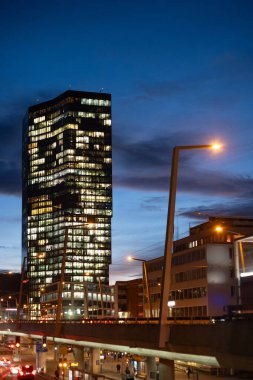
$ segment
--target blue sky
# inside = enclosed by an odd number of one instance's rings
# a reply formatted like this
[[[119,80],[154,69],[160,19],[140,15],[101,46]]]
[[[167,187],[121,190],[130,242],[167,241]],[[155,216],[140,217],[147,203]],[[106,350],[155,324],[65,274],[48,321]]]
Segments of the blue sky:
[[[21,255],[21,141],[22,119],[28,106],[50,99],[68,89],[91,91],[104,91],[112,94],[113,127],[113,245],[113,264],[111,268],[112,280],[129,278],[142,272],[138,263],[131,264],[124,260],[129,253],[141,258],[157,257],[163,254],[172,146],[176,145],[203,144],[218,140],[224,143],[224,149],[218,156],[206,151],[182,152],[180,162],[176,225],[177,238],[188,230],[189,226],[200,222],[192,212],[198,210],[209,215],[253,217],[253,179],[252,175],[253,117],[252,109],[253,93],[253,33],[252,18],[253,4],[251,0],[204,0],[111,1],[55,0],[47,1],[13,0],[1,3],[0,42],[1,52],[0,73],[0,269],[20,269]]]

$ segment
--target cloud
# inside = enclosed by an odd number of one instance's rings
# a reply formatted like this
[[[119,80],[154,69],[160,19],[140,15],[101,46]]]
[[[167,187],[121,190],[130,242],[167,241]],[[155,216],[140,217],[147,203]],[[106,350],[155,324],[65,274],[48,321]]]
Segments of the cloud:
[[[0,222],[7,223],[20,223],[21,220],[21,216],[19,217],[4,216],[0,216]]]
[[[180,216],[184,216],[188,218],[201,221],[206,220],[209,216],[218,217],[224,217],[253,218],[253,204],[251,200],[234,199],[231,203],[231,201],[220,203],[219,202],[210,204],[208,206],[204,205],[199,206],[194,208],[189,208],[182,210],[178,210]]]
[[[5,246],[1,245],[0,248],[1,249],[20,249],[20,247],[12,246]]]
[[[142,95],[139,95],[139,99],[142,100],[153,100],[157,98],[157,96],[160,97],[173,97],[186,91],[186,87],[184,82],[179,80],[180,81],[170,80],[162,80],[164,81],[159,81],[151,83],[139,83],[138,85],[140,92],[141,90]]]
[[[188,129],[187,134],[185,130],[179,130],[171,132],[171,130],[167,130],[164,134],[157,134],[148,138],[145,136],[140,138],[136,141],[131,141],[131,135],[126,136],[122,134],[121,135],[113,134],[113,159],[116,166],[115,169],[117,176],[118,170],[122,173],[125,170],[140,174],[145,172],[150,173],[153,169],[157,172],[157,176],[161,176],[162,173],[167,175],[170,168],[171,154],[174,146],[177,146],[180,140],[180,145],[194,145],[198,144],[202,141],[210,141],[209,137],[199,131],[189,130]],[[187,160],[187,161],[191,159],[191,155],[185,155],[179,159],[181,163]],[[159,169],[159,174],[156,170]]]
[[[35,93],[29,95],[31,96],[24,96],[23,97],[11,99],[8,103],[6,99],[0,105],[1,110],[0,125],[0,194],[21,195],[21,178],[22,156],[22,125],[24,116],[26,111],[29,106],[38,102],[42,102],[55,96],[51,91],[47,91],[39,90]]]
[[[143,200],[141,204],[141,208],[142,208],[149,211],[159,211],[163,210],[164,206],[164,202],[168,201],[167,200],[167,197],[160,197],[154,196],[156,197],[148,197]]]
[[[198,140],[195,138],[196,134],[194,131],[189,131],[190,140],[184,132],[173,133],[162,137],[155,136],[154,138],[140,140],[137,142],[126,141],[123,137],[114,137],[115,142],[114,149],[115,153],[114,158],[115,165],[114,186],[137,190],[168,192],[169,188],[170,162],[171,152],[177,141],[181,141],[181,145],[195,145],[196,141],[205,141],[206,137],[202,139],[198,131]],[[212,170],[198,166],[192,155],[186,153],[180,159],[180,173],[178,187],[179,191],[195,194],[222,196],[227,196],[252,198],[253,184],[253,178],[249,176],[248,177],[225,173],[220,170]]]
[[[12,108],[10,108],[10,112],[8,116],[2,116],[0,119],[0,194],[6,194],[17,195],[21,193],[21,171],[22,131],[22,115],[11,111]]]
[[[21,169],[20,165],[13,163],[0,162],[0,193],[3,194],[16,195],[20,195],[21,191]]]
[[[147,81],[140,81],[136,83],[136,96],[131,98],[131,102],[145,102],[148,108],[150,101],[154,103],[159,102],[160,111],[163,112],[167,109],[170,116],[179,120],[183,111],[184,120],[187,120],[187,114],[192,114],[192,118],[203,112],[209,114],[209,117],[214,117],[217,113],[228,112],[228,110],[234,111],[237,105],[245,107],[252,98],[253,60],[251,52],[230,50],[224,52],[211,57],[211,59],[201,66],[198,66],[198,71],[182,71],[168,75],[161,79],[159,75]]]

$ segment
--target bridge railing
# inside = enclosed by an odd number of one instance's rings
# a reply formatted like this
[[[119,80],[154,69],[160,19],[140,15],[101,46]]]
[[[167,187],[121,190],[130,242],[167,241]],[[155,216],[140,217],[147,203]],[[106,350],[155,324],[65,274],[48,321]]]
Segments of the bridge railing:
[[[63,319],[58,323],[65,324],[118,324],[159,324],[159,318],[93,318],[91,319]],[[208,317],[187,317],[189,318],[183,317],[175,317],[171,318],[168,318],[167,321],[168,324],[209,324],[219,320],[220,319],[215,319]],[[55,324],[56,321],[53,319],[44,319],[37,320],[39,319],[25,320],[19,320],[19,323],[24,325],[33,323],[34,324]],[[0,323],[16,323],[16,320],[1,321],[0,319]]]

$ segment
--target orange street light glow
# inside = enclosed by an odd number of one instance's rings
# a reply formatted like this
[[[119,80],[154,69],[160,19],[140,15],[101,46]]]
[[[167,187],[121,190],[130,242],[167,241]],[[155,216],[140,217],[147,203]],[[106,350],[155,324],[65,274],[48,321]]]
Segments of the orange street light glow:
[[[217,143],[213,143],[215,144],[212,144],[212,149],[216,150],[220,150],[222,147],[222,145]]]
[[[220,226],[216,226],[215,229],[216,232],[222,232],[223,230],[224,229]]]

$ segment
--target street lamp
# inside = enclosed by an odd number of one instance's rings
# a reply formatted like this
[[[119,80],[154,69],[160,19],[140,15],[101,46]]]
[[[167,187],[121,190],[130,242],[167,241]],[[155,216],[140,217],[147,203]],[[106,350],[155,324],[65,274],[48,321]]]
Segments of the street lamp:
[[[1,319],[6,319],[6,315],[7,315],[6,309],[8,309],[8,299],[2,298],[0,299],[1,313]],[[4,307],[2,303],[5,302],[6,306]]]
[[[17,309],[18,304],[17,301],[17,297],[9,296],[8,297],[9,301],[10,300],[14,299],[15,301],[15,305]]]
[[[19,295],[17,309],[16,324],[18,329],[20,326],[20,317],[21,305],[23,293],[23,284],[26,282],[25,277],[25,269],[27,261],[27,256],[23,258],[23,260],[21,272],[21,280],[20,284]]]
[[[222,146],[218,144],[208,145],[199,145],[179,146],[173,147],[170,182],[170,189],[169,196],[168,211],[166,233],[165,244],[164,257],[163,276],[161,293],[160,308],[160,318],[159,316],[160,330],[159,343],[160,347],[164,347],[166,338],[165,333],[165,327],[167,322],[168,308],[167,304],[170,290],[171,262],[173,247],[174,221],[175,214],[176,194],[178,175],[178,170],[179,154],[180,150],[207,149],[219,150]]]
[[[135,258],[131,256],[129,256],[128,259],[130,261],[135,260],[133,261],[138,261],[142,262],[143,268],[143,272],[145,281],[146,289],[146,295],[148,302],[150,318],[152,318],[153,314],[152,312],[152,308],[150,296],[150,290],[148,278],[147,271],[147,261],[143,259]]]

